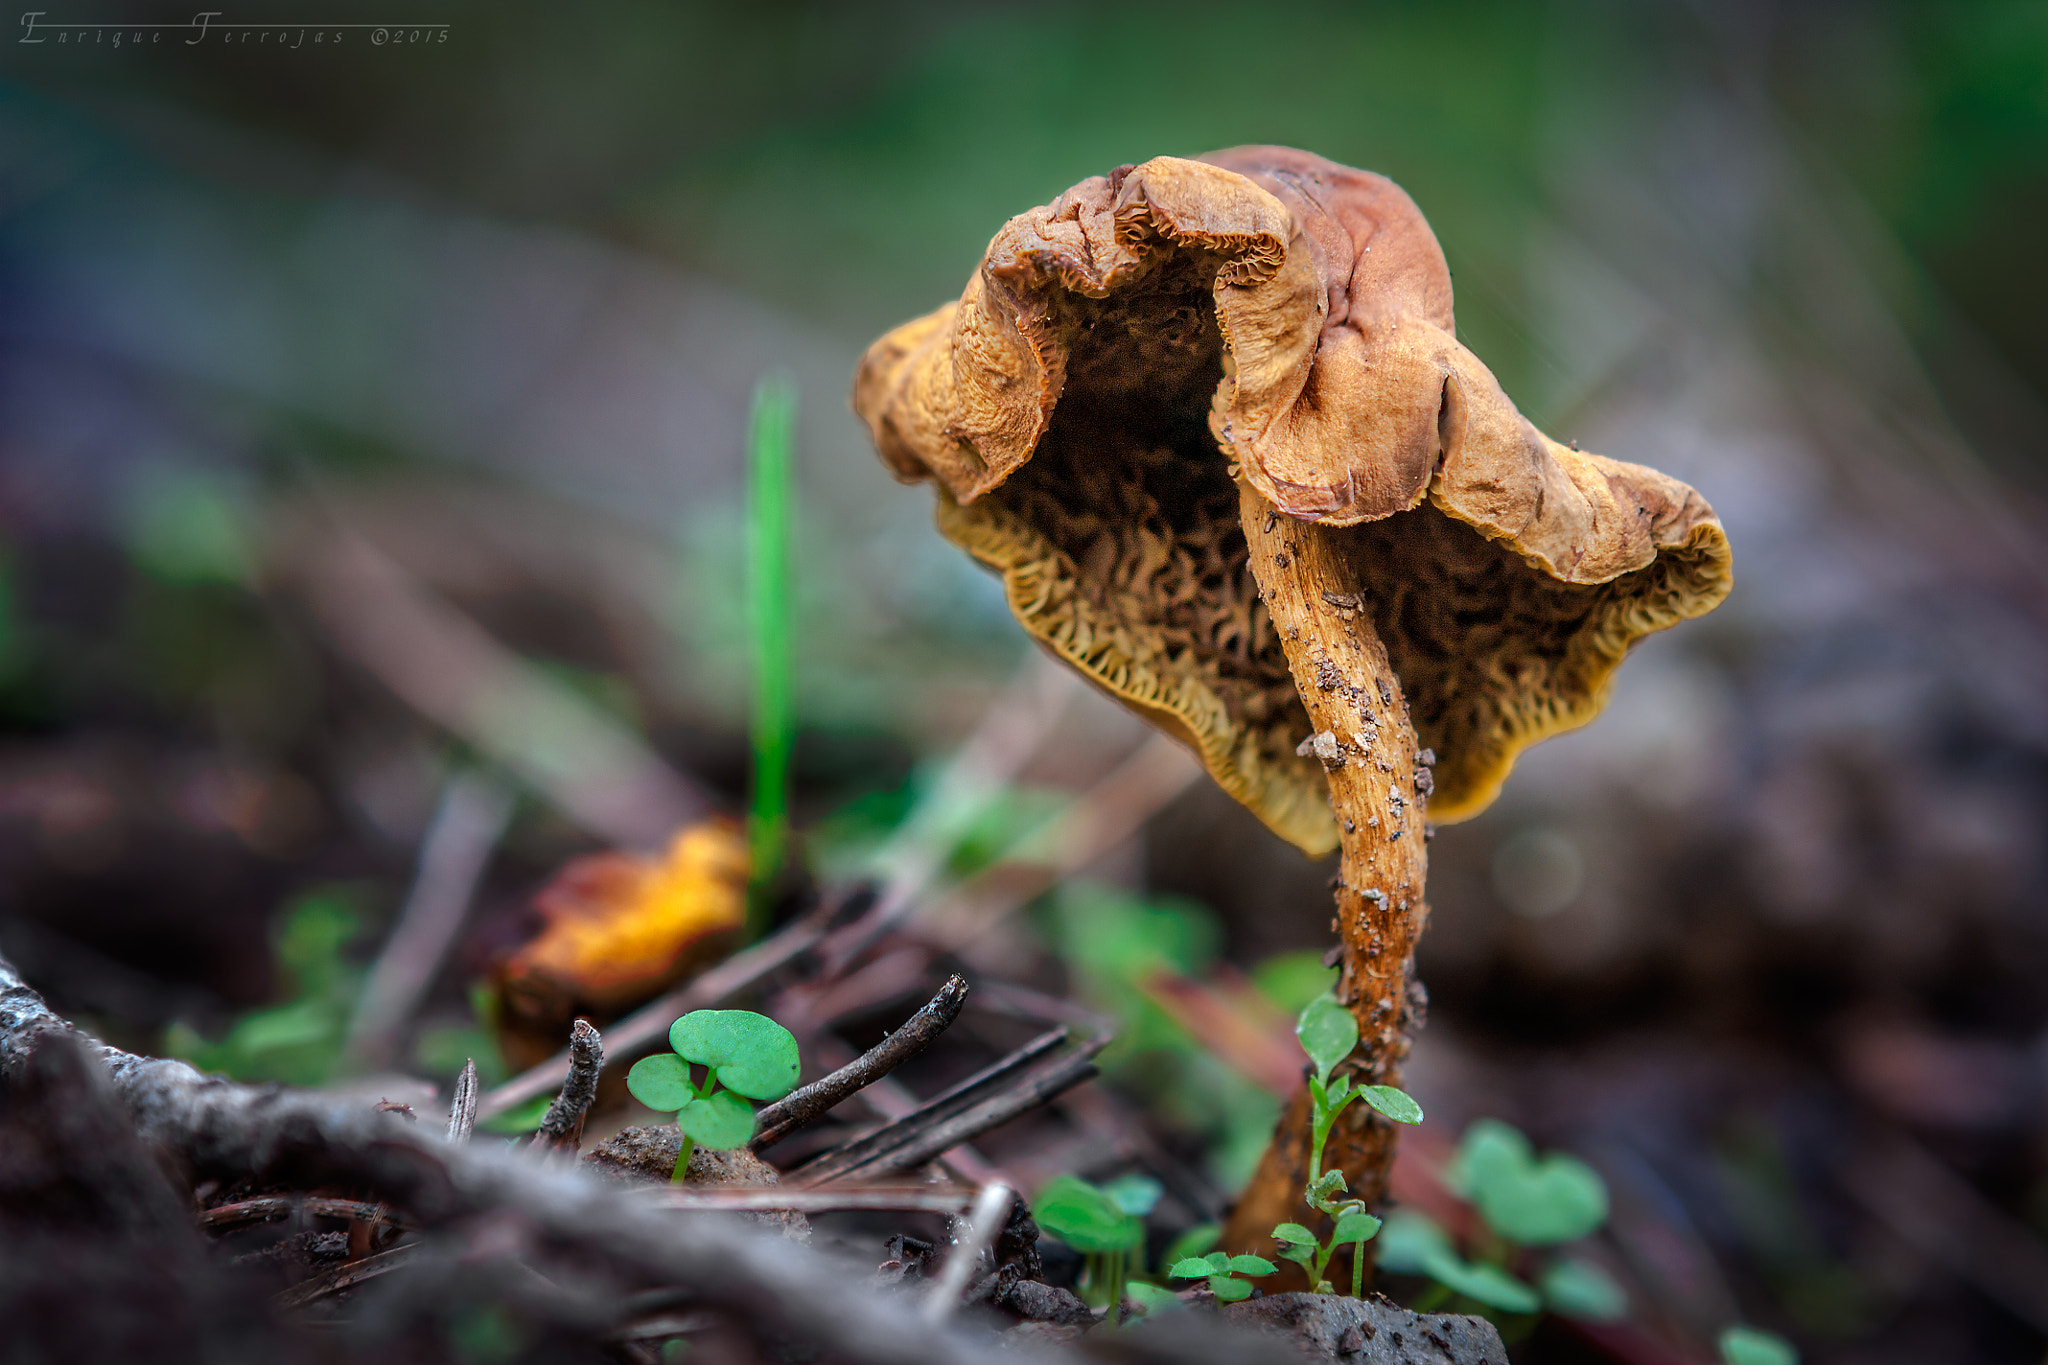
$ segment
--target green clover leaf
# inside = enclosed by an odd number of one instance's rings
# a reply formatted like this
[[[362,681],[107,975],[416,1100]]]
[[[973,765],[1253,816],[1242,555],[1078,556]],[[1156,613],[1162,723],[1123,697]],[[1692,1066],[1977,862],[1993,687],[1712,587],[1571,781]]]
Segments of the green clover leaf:
[[[1265,1258],[1247,1254],[1239,1254],[1228,1258],[1229,1269],[1235,1273],[1250,1276],[1265,1276],[1277,1273],[1278,1267]]]
[[[1588,1235],[1603,1223],[1609,1210],[1605,1182],[1589,1166],[1573,1157],[1554,1151],[1537,1160],[1526,1137],[1511,1126],[1492,1119],[1473,1123],[1462,1140],[1451,1174],[1458,1188],[1472,1200],[1489,1226],[1507,1239],[1530,1246],[1567,1242]]]
[[[1314,1233],[1297,1223],[1285,1222],[1275,1227],[1272,1234],[1277,1241],[1283,1243],[1315,1245],[1318,1240]]]
[[[751,1100],[777,1100],[795,1088],[800,1070],[796,1040],[786,1029],[758,1013],[740,1010],[698,1010],[678,1018],[670,1030],[670,1045],[683,1059],[709,1067],[720,1085]]]
[[[1188,1257],[1177,1261],[1168,1272],[1169,1278],[1181,1278],[1185,1279],[1206,1278],[1214,1274],[1216,1270],[1205,1257]]]
[[[635,1063],[628,1073],[627,1086],[633,1097],[649,1108],[661,1112],[676,1112],[697,1099],[697,1092],[690,1079],[688,1064],[672,1052],[645,1057]]]
[[[745,1146],[753,1134],[755,1117],[753,1106],[729,1091],[719,1091],[706,1098],[693,1099],[678,1112],[677,1123],[682,1132],[701,1147],[728,1151]]]

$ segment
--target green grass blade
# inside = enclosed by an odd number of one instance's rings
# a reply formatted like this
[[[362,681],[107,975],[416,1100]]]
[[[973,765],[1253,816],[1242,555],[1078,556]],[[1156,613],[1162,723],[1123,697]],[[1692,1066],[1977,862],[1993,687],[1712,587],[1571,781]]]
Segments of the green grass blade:
[[[765,927],[766,891],[782,864],[788,839],[789,771],[794,739],[792,533],[794,493],[793,456],[796,392],[789,379],[773,375],[756,386],[748,437],[747,543],[749,615],[754,678],[752,733],[753,774],[749,826],[752,878],[749,928],[756,938]]]

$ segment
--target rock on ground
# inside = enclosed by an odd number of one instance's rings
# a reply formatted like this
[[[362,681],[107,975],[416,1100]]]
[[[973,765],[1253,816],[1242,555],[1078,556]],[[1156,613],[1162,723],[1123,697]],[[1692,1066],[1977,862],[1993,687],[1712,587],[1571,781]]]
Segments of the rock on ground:
[[[680,1147],[680,1133],[673,1125],[642,1125],[625,1128],[583,1157],[585,1169],[621,1183],[669,1183]],[[774,1168],[746,1149],[719,1151],[698,1147],[693,1149],[683,1183],[700,1187],[773,1187],[781,1184]],[[793,1211],[764,1211],[742,1215],[753,1221],[780,1228],[797,1241],[809,1241],[810,1225],[803,1214]]]
[[[1508,1355],[1494,1325],[1479,1317],[1447,1314],[1425,1315],[1406,1310],[1379,1295],[1364,1299],[1304,1293],[1284,1293],[1223,1306],[1218,1310],[1224,1319],[1288,1338],[1305,1360],[1353,1365],[1507,1365]]]

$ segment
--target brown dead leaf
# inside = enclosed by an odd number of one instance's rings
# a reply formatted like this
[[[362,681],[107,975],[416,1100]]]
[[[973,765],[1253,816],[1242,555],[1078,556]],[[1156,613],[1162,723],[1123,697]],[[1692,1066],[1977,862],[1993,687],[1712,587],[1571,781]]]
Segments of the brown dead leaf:
[[[542,931],[504,960],[497,970],[508,1051],[520,1051],[515,1035],[530,1033],[548,1038],[548,1051],[559,1045],[558,1031],[580,1012],[617,1013],[644,1001],[727,951],[744,922],[749,868],[745,838],[736,824],[721,820],[689,826],[676,835],[663,856],[649,858],[614,852],[578,858],[565,866],[535,897],[535,907],[546,922]]]

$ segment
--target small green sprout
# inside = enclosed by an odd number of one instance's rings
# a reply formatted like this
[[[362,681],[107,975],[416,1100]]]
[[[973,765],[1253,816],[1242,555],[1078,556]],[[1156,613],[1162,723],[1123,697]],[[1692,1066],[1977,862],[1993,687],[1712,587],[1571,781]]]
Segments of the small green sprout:
[[[1190,1227],[1174,1238],[1165,1248],[1151,1282],[1134,1278],[1127,1282],[1126,1293],[1130,1301],[1144,1314],[1148,1316],[1182,1307],[1177,1293],[1156,1283],[1173,1279],[1173,1269],[1193,1257],[1206,1267],[1206,1256],[1220,1239],[1222,1227],[1215,1223],[1204,1223]]]
[[[1608,1197],[1604,1182],[1588,1165],[1568,1155],[1552,1151],[1539,1160],[1526,1136],[1505,1122],[1482,1118],[1467,1129],[1448,1175],[1452,1187],[1471,1201],[1491,1228],[1507,1240],[1527,1246],[1551,1245],[1580,1239],[1598,1228],[1607,1219]]]
[[[744,1146],[753,1134],[755,1111],[749,1100],[772,1101],[790,1093],[800,1076],[797,1042],[787,1030],[761,1014],[739,1010],[699,1010],[677,1019],[670,1030],[671,1052],[652,1055],[636,1062],[627,1076],[628,1089],[638,1101],[659,1112],[675,1112],[682,1137],[671,1183],[683,1183],[695,1145],[723,1151]],[[702,1083],[693,1080],[692,1065],[705,1068]]]
[[[1525,1259],[1522,1248],[1548,1247],[1582,1238],[1597,1230],[1608,1214],[1608,1195],[1603,1181],[1587,1164],[1558,1152],[1538,1158],[1525,1135],[1499,1120],[1481,1119],[1468,1128],[1447,1173],[1448,1184],[1476,1208],[1485,1229],[1473,1260],[1460,1256],[1447,1233],[1419,1212],[1403,1209],[1392,1215],[1380,1240],[1380,1263],[1386,1269],[1425,1276],[1437,1282],[1439,1297],[1416,1306],[1430,1307],[1455,1294],[1496,1312],[1511,1315],[1534,1314],[1546,1307],[1565,1316],[1592,1321],[1616,1321],[1628,1314],[1627,1293],[1599,1265],[1575,1257],[1556,1257],[1543,1267],[1534,1286],[1510,1273],[1510,1267]]]
[[[1142,1256],[1145,1237],[1144,1218],[1159,1198],[1159,1184],[1143,1176],[1127,1176],[1100,1187],[1071,1175],[1059,1175],[1042,1187],[1032,1206],[1032,1216],[1042,1229],[1085,1256],[1083,1298],[1094,1306],[1117,1306],[1123,1302],[1134,1258]],[[1149,1309],[1155,1306],[1141,1297],[1140,1306]]]
[[[1214,1297],[1223,1302],[1234,1302],[1250,1297],[1253,1287],[1247,1280],[1233,1278],[1238,1275],[1263,1277],[1277,1272],[1278,1267],[1265,1258],[1254,1255],[1230,1255],[1217,1250],[1204,1257],[1184,1258],[1170,1268],[1171,1277],[1184,1279],[1205,1278]]]
[[[1336,1198],[1347,1187],[1342,1171],[1322,1171],[1322,1161],[1328,1137],[1338,1117],[1353,1101],[1361,1099],[1388,1119],[1413,1126],[1423,1120],[1422,1110],[1408,1094],[1390,1085],[1355,1086],[1347,1075],[1331,1079],[1332,1073],[1355,1050],[1359,1036],[1355,1018],[1327,992],[1308,1003],[1299,1016],[1296,1033],[1314,1068],[1308,1084],[1312,1103],[1312,1138],[1304,1203],[1333,1222],[1331,1235],[1323,1240],[1300,1223],[1284,1222],[1273,1229],[1279,1257],[1302,1264],[1316,1293],[1336,1292],[1325,1276],[1330,1262],[1340,1246],[1353,1246],[1353,1296],[1363,1296],[1364,1244],[1381,1230],[1381,1220],[1366,1210],[1363,1202]]]

